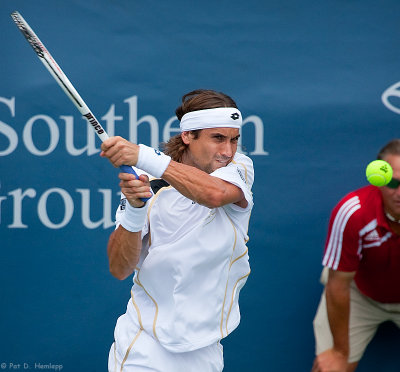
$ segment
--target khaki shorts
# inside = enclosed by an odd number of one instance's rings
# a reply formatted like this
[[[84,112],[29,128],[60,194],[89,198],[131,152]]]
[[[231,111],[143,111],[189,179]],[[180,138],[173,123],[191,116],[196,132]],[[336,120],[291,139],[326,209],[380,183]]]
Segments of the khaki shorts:
[[[350,349],[349,362],[356,362],[360,360],[367,346],[375,334],[380,324],[386,321],[393,321],[400,329],[400,303],[388,304],[377,302],[360,293],[353,281],[352,281],[350,295],[350,318],[349,323]],[[324,291],[315,317],[313,322],[316,345],[316,355],[317,355],[333,346],[333,340],[327,316],[325,293]]]

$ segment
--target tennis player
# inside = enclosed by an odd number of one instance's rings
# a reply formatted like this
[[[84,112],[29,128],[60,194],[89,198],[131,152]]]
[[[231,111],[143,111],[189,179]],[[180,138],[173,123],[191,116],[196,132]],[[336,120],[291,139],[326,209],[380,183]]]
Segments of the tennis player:
[[[116,213],[116,229],[110,236],[108,251],[111,274],[123,280],[134,272],[132,291],[125,314],[118,318],[115,330],[115,341],[111,347],[109,357],[109,371],[208,372],[223,371],[223,351],[220,341],[238,326],[240,319],[238,300],[240,291],[250,273],[246,243],[248,226],[253,203],[251,188],[253,183],[254,173],[251,159],[237,152],[237,146],[242,117],[234,101],[228,95],[210,90],[196,90],[183,96],[181,106],[175,110],[180,123],[181,133],[165,144],[164,153],[144,145],[133,144],[119,137],[113,137],[103,142],[101,156],[107,157],[116,168],[123,164],[135,166],[149,174],[152,181],[144,173],[137,179],[131,174],[123,173],[119,174],[122,196],[121,203]],[[145,203],[139,198],[151,197],[150,186],[154,196]]]

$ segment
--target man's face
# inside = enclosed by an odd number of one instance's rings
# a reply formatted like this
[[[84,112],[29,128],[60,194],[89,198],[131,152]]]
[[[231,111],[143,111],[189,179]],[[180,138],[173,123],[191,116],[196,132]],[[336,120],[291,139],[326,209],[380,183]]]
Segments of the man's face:
[[[185,144],[189,146],[183,158],[183,163],[196,167],[208,173],[211,173],[217,169],[226,166],[233,158],[236,152],[239,136],[239,129],[231,128],[212,128],[208,129],[202,129],[197,139],[189,132],[182,132],[182,138]]]
[[[384,206],[386,211],[390,213],[394,218],[400,219],[400,187],[393,189],[386,186],[380,187],[382,195]],[[393,169],[393,178],[400,179],[400,155],[387,155],[383,160],[387,161],[391,165]]]

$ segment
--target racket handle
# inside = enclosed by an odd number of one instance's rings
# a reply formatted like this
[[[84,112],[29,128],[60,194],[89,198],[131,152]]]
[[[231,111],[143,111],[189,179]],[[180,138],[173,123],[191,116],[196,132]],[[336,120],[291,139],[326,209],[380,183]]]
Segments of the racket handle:
[[[138,180],[139,178],[139,177],[137,173],[136,173],[132,167],[132,166],[125,165],[121,165],[120,168],[121,172],[125,173],[129,173],[134,175]],[[151,198],[151,197],[147,198],[139,198],[144,202],[145,202]]]

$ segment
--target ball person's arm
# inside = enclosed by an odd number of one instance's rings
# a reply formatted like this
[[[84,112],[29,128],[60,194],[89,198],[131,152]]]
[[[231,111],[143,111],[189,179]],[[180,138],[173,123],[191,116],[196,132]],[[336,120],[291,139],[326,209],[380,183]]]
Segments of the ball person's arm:
[[[345,372],[348,364],[349,348],[349,325],[350,303],[350,284],[355,275],[355,272],[347,272],[335,271],[329,268],[329,275],[327,283],[325,287],[326,300],[328,317],[330,327],[333,338],[333,347],[319,354],[315,359],[312,372],[336,371],[341,372]]]
[[[212,176],[203,171],[193,167],[173,161],[171,161],[162,177],[165,180],[186,197],[202,205],[212,208],[220,207],[227,204],[234,203],[243,208],[247,206],[247,202],[241,189],[233,184]],[[101,147],[103,151],[100,156],[107,157],[116,168],[123,164],[130,165],[136,165],[138,160],[139,146],[128,141],[120,137],[111,137],[102,143]]]
[[[118,279],[123,280],[132,274],[139,260],[142,244],[141,231],[135,232],[130,232],[120,225],[110,236],[107,248],[107,252],[109,261],[109,266],[111,274]],[[139,176],[139,180],[135,179],[134,175],[126,173],[119,173],[121,191],[125,196],[132,207],[137,208],[143,207],[144,203],[139,198],[146,198],[151,196],[149,180],[147,176],[143,175]]]

